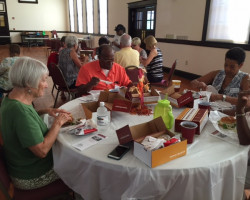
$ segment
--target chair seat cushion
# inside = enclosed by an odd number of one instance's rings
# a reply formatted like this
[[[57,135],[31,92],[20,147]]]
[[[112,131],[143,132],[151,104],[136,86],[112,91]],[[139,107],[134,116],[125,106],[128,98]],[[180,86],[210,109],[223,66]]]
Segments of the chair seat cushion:
[[[57,196],[71,191],[64,183],[60,178],[59,180],[55,181],[52,183],[50,183],[50,184],[40,188],[31,190],[23,190],[15,188],[14,191],[14,199],[17,200],[45,200],[49,198]]]

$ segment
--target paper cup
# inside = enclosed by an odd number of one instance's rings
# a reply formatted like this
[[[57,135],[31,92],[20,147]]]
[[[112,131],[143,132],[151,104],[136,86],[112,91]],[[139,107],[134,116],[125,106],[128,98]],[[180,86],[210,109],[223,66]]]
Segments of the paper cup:
[[[180,123],[182,136],[183,137],[187,139],[187,143],[190,144],[193,142],[194,136],[196,132],[198,125],[196,123],[187,121],[184,121]]]
[[[207,101],[200,101],[198,104],[198,108],[203,109],[207,109],[209,113],[211,108],[211,103]]]
[[[182,80],[172,80],[172,85],[174,85],[174,88],[175,92],[179,92],[180,91],[181,81]]]

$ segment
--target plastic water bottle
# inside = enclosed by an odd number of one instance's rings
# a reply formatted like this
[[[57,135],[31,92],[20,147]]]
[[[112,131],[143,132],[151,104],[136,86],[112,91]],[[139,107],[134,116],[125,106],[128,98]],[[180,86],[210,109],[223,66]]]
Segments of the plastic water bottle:
[[[155,107],[154,112],[154,118],[156,118],[160,116],[161,116],[165,124],[167,129],[171,129],[173,127],[174,121],[174,117],[172,111],[172,106],[171,106],[169,101],[167,99],[163,99],[163,100],[158,101],[158,103]]]
[[[93,61],[92,58],[91,54],[89,54],[89,62],[92,62]]]
[[[97,110],[97,122],[98,130],[106,130],[104,129],[108,128],[109,122],[109,113],[107,109],[104,105],[104,102],[100,102],[100,105]]]

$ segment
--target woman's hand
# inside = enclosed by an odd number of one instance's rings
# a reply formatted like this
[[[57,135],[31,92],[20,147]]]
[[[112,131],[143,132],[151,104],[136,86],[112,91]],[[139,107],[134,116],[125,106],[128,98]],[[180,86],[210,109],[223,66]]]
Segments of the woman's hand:
[[[58,113],[66,113],[70,115],[70,112],[67,111],[62,109],[52,108],[48,108],[47,112],[50,116],[57,117]]]
[[[246,107],[248,111],[250,107],[250,90],[247,91],[243,91],[239,93],[238,97],[238,101],[236,107],[236,113],[244,113],[245,111],[245,107]]]
[[[70,113],[62,112],[60,112],[58,116],[55,117],[54,124],[58,124],[60,127],[64,124],[69,121],[72,121],[72,115],[71,117]]]

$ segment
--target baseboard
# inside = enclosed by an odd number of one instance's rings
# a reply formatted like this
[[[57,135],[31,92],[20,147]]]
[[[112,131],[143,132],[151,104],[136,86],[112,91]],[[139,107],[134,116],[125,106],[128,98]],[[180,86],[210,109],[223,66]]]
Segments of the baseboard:
[[[182,77],[189,80],[193,80],[198,78],[201,76],[196,74],[195,74],[179,70],[176,69],[174,73],[174,75]],[[171,68],[167,67],[164,66],[163,69],[164,72],[169,73],[169,72]]]

